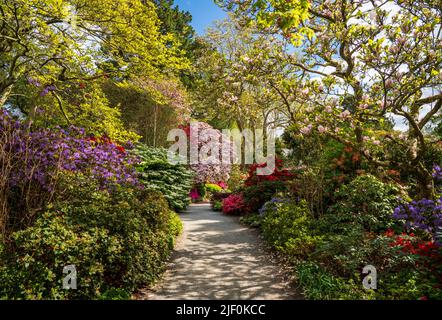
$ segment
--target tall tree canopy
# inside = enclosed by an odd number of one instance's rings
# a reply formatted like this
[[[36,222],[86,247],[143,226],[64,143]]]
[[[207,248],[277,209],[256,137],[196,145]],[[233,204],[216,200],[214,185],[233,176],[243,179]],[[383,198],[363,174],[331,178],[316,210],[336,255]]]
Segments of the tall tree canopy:
[[[288,4],[283,6],[282,1],[224,1],[224,5],[235,9],[239,15],[248,19],[253,16],[270,18],[268,25],[261,24],[261,30],[278,32],[287,37],[296,32],[303,39],[302,46],[296,50],[301,53],[302,61],[293,62],[293,70],[305,75],[301,85],[290,86],[289,91],[295,96],[296,104],[304,107],[303,117],[295,121],[303,122],[302,135],[317,130],[359,151],[363,157],[375,166],[396,166],[401,170],[412,172],[420,187],[422,195],[431,197],[434,190],[432,179],[432,164],[425,163],[425,157],[434,142],[434,137],[425,134],[425,129],[442,110],[442,29],[441,25],[442,9],[439,1],[428,0],[412,1],[405,0],[381,1],[362,0],[358,1],[311,1],[310,5],[304,7],[308,12],[307,16],[291,7],[303,1],[284,1]],[[396,122],[404,122],[408,132],[404,133],[397,130],[387,130],[389,116],[395,116]],[[391,160],[385,151],[393,147],[402,155]],[[302,19],[291,18],[289,23],[280,23],[279,18],[297,13]],[[304,30],[314,31],[314,35],[309,33]]]
[[[132,0],[115,1],[109,0],[1,0],[0,5],[1,26],[0,43],[1,52],[0,89],[1,104],[4,104],[8,97],[14,91],[14,87],[22,78],[31,78],[46,86],[52,86],[64,81],[80,80],[85,81],[99,77],[104,73],[114,73],[122,76],[131,73],[140,73],[156,77],[165,73],[188,68],[189,64],[175,44],[179,41],[171,34],[161,34],[160,25],[154,4],[150,1]]]

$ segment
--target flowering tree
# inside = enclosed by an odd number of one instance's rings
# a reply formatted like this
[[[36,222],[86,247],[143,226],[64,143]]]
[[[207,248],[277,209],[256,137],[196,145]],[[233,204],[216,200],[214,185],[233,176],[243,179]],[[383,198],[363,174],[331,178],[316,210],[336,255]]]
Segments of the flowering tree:
[[[308,29],[314,31],[314,36],[303,37],[302,59],[293,62],[293,67],[306,76],[303,80],[285,93],[287,102],[291,94],[295,105],[302,105],[305,113],[300,118],[302,124],[301,135],[310,134],[313,130],[329,136],[356,150],[373,165],[388,167],[398,159],[389,158],[387,150],[395,147],[401,154],[399,168],[412,174],[418,183],[421,197],[434,197],[432,168],[425,164],[423,159],[433,141],[431,136],[425,136],[425,128],[439,114],[442,107],[442,74],[441,6],[437,1],[410,1],[406,0],[384,1],[312,1],[308,11],[311,18],[280,25],[276,21],[273,25],[285,35]],[[268,14],[268,7],[279,1],[246,1],[235,1],[238,12],[249,14],[257,10]],[[396,121],[404,121],[407,132],[392,130],[388,120],[389,116],[394,116]],[[279,11],[290,13],[291,7],[278,6]]]
[[[217,183],[221,181],[229,181],[232,164],[229,162],[223,161],[223,159],[231,159],[234,153],[234,148],[232,143],[223,138],[223,134],[206,123],[200,122],[192,123],[191,127],[197,129],[193,136],[189,127],[185,128],[186,133],[190,136],[190,144],[197,148],[191,148],[190,153],[195,152],[199,154],[191,154],[191,158],[194,156],[197,163],[190,163],[190,167],[195,173],[195,183]],[[211,154],[212,150],[217,154]],[[207,149],[210,145],[211,150]]]
[[[209,47],[203,56],[198,60],[197,67],[202,76],[198,82],[198,89],[196,93],[197,100],[201,104],[196,108],[196,112],[202,119],[215,120],[224,125],[235,125],[241,130],[248,128],[261,128],[265,130],[270,125],[279,125],[285,118],[280,116],[286,112],[277,92],[271,86],[287,75],[281,58],[287,47],[287,41],[271,35],[259,34],[257,27],[245,27],[232,15],[226,20],[218,22],[214,27],[209,29],[205,39]],[[215,106],[210,108],[205,107],[208,105]]]

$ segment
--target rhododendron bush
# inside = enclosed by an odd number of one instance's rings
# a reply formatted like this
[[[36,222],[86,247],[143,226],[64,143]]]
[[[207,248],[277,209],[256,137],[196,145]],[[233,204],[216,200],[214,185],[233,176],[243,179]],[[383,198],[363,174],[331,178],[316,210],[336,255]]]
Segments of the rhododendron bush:
[[[230,159],[234,153],[233,143],[230,142],[223,138],[223,134],[208,124],[203,122],[192,123],[192,127],[196,129],[195,135],[192,136],[190,126],[184,126],[183,129],[189,137],[190,144],[196,146],[195,150],[190,149],[190,152],[198,152],[198,155],[192,155],[198,159],[198,164],[190,163],[190,167],[195,173],[195,184],[213,183],[215,184],[221,181],[228,181],[232,167],[231,162],[223,162],[223,159]],[[213,150],[217,150],[218,153],[213,155],[206,149],[208,145],[213,145]],[[202,148],[204,148],[207,153],[203,152]],[[223,147],[223,142],[225,146]]]
[[[29,124],[13,119],[4,109],[0,114],[0,131],[2,135],[2,149],[12,166],[9,170],[9,182],[11,187],[31,181],[36,182],[46,189],[51,189],[59,171],[65,170],[70,171],[80,171],[100,181],[102,187],[107,187],[114,183],[125,184],[136,184],[136,173],[133,165],[137,161],[136,157],[127,154],[125,148],[104,137],[88,137],[82,129],[71,127],[67,130],[62,128],[32,130]]]
[[[238,215],[246,212],[247,210],[247,206],[242,195],[240,194],[233,194],[224,199],[222,203],[223,213],[229,215]]]
[[[90,137],[85,134],[84,130],[73,127],[66,129],[58,128],[33,130],[31,124],[15,119],[3,109],[0,113],[0,131],[1,169],[2,173],[1,182],[3,193],[1,200],[2,213],[1,226],[4,232],[6,231],[9,210],[17,210],[22,214],[31,217],[35,211],[57,194],[58,183],[64,172],[78,172],[98,182],[99,188],[111,190],[117,185],[138,185],[137,174],[134,165],[138,159],[127,154],[125,148],[104,137],[100,138]]]

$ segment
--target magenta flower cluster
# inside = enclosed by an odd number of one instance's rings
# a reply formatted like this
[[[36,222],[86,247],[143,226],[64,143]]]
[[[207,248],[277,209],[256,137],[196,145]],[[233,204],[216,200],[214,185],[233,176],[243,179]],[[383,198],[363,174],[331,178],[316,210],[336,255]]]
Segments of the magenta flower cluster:
[[[116,184],[123,184],[138,185],[137,175],[134,165],[139,159],[126,153],[124,148],[107,139],[90,137],[86,136],[84,130],[73,127],[66,129],[59,128],[32,130],[27,124],[10,116],[4,109],[0,114],[0,134],[2,138],[0,148],[9,155],[12,166],[9,173],[8,182],[11,187],[30,182],[36,182],[49,191],[52,187],[57,174],[62,171],[80,172],[93,179],[97,180],[101,188],[110,188]]]

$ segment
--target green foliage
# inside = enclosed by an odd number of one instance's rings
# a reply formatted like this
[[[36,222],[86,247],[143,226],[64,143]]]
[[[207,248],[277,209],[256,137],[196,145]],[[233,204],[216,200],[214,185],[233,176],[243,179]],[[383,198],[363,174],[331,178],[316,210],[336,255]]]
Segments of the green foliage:
[[[301,255],[309,252],[320,238],[316,237],[311,233],[312,229],[313,219],[305,201],[298,203],[289,200],[280,202],[270,202],[266,204],[262,211],[262,221],[261,226],[265,239],[275,247],[276,249],[289,255]]]
[[[118,105],[112,105],[103,91],[101,81],[98,80],[87,84],[82,83],[83,88],[81,90],[78,83],[69,83],[65,82],[59,85],[57,95],[52,95],[41,96],[38,88],[33,88],[28,85],[19,88],[20,92],[26,97],[19,104],[19,109],[30,117],[33,121],[34,125],[45,128],[49,127],[73,125],[80,128],[84,128],[88,133],[97,136],[106,136],[115,141],[122,143],[129,141],[137,141],[140,137],[130,126],[126,126],[122,119],[122,113]],[[62,107],[59,107],[59,100]]]
[[[106,301],[113,300],[128,300],[131,298],[131,294],[125,290],[122,289],[112,288],[102,294],[99,298],[99,300],[108,300]]]
[[[264,181],[256,185],[245,188],[243,194],[244,194],[244,198],[251,213],[255,213],[268,201],[270,201],[275,194],[285,191],[287,188],[283,181]]]
[[[12,3],[3,1],[0,6],[2,20],[10,27],[1,29],[1,45],[2,49],[1,60],[5,63],[0,73],[0,96],[4,98],[14,92],[14,86],[18,81],[31,77],[43,86],[56,85],[66,82],[92,81],[104,74],[127,76],[131,74],[142,74],[157,77],[163,72],[174,72],[189,68],[189,63],[177,45],[177,39],[172,34],[162,35],[159,29],[159,22],[155,7],[151,1],[131,0],[121,1],[117,4],[110,0],[93,0],[89,1],[73,0],[19,0]],[[38,34],[38,37],[29,37],[29,34]]]
[[[108,231],[103,228],[91,228],[87,230],[82,230],[68,223],[66,217],[58,215],[54,212],[48,212],[37,221],[34,226],[14,234],[14,253],[11,257],[7,257],[10,266],[5,266],[0,272],[0,278],[3,284],[0,290],[0,297],[4,298],[25,299],[64,299],[72,297],[84,298],[97,296],[105,285],[104,273],[109,272],[108,266],[113,264],[117,257],[123,255],[123,247],[120,239],[114,236],[110,236]],[[69,292],[62,289],[63,270],[64,266],[75,264],[79,275],[78,290]]]
[[[393,185],[384,183],[372,175],[364,175],[356,178],[350,183],[341,187],[339,191],[335,194],[337,203],[329,208],[329,214],[333,215],[330,219],[337,219],[333,224],[339,223],[341,225],[348,223],[354,225],[361,225],[366,231],[381,232],[393,226],[394,222],[392,218],[392,213],[400,202],[398,198],[400,196],[399,189]],[[326,222],[328,225],[331,221]]]
[[[141,142],[150,146],[166,146],[167,142],[167,136],[170,130],[178,127],[189,114],[189,105],[187,93],[176,77],[169,76],[167,79],[152,79],[148,77],[139,77],[120,82],[110,81],[110,80],[103,82],[102,87],[110,106],[115,109],[121,110],[121,119],[127,128],[129,128],[142,137]]]
[[[183,166],[170,164],[167,158],[167,149],[148,147],[142,144],[139,144],[134,152],[141,160],[141,161],[137,168],[140,174],[140,180],[147,189],[158,191],[162,193],[169,203],[170,207],[176,210],[184,210],[189,205],[190,201],[189,194],[192,187],[193,179],[192,173]]]
[[[223,209],[223,202],[218,200],[216,201],[214,201],[212,205],[212,209],[215,211],[222,211]]]
[[[122,292],[133,292],[136,288],[153,283],[162,271],[166,260],[174,243],[174,239],[181,229],[180,221],[169,209],[166,201],[160,194],[147,190],[143,191],[119,187],[113,192],[99,191],[94,182],[78,175],[64,176],[66,188],[62,200],[54,202],[32,227],[14,234],[12,241],[4,251],[0,266],[0,279],[7,285],[0,288],[0,297],[14,299],[76,299],[122,297]],[[62,291],[61,283],[63,267],[71,264],[76,265],[78,276],[78,290]]]
[[[292,41],[296,45],[301,44],[305,36],[311,37],[314,33],[310,28],[306,28],[302,23],[304,20],[308,19],[311,2],[307,0],[242,0],[237,1],[223,0],[216,0],[216,3],[247,18],[250,24],[255,24],[265,30],[282,30],[283,34]]]
[[[257,228],[261,227],[262,221],[262,216],[257,214],[248,214],[250,215],[246,215],[240,218],[240,222],[245,224],[253,228]]]
[[[183,225],[179,215],[172,211],[170,212],[171,216],[169,223],[169,230],[168,235],[169,233],[169,248],[172,249],[175,247],[176,239],[182,233],[183,229]]]
[[[304,288],[303,293],[308,299],[321,300],[349,300],[366,299],[368,300],[375,299],[373,291],[365,291],[352,280],[348,281],[340,277],[336,277],[329,273],[319,265],[313,262],[304,262],[298,264],[296,268],[298,283]]]
[[[205,184],[205,188],[206,198],[207,198],[212,201],[214,196],[220,193],[225,193],[229,192],[228,190],[224,190],[221,186],[214,184]]]
[[[205,188],[208,193],[215,193],[222,192],[223,188],[218,185],[214,184],[205,184]]]

